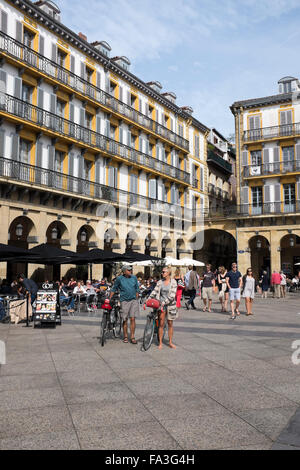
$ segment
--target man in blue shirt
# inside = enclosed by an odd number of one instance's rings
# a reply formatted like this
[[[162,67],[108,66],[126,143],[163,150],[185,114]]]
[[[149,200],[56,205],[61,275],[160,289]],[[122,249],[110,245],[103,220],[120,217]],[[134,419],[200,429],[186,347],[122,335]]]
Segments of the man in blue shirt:
[[[124,265],[122,269],[123,275],[118,276],[111,290],[110,299],[112,298],[115,292],[120,291],[121,313],[123,322],[124,342],[128,344],[128,316],[130,319],[130,328],[131,340],[130,340],[132,344],[138,344],[134,337],[136,324],[135,317],[139,315],[139,288],[138,281],[136,276],[132,275],[132,267],[129,265]]]
[[[226,280],[229,290],[230,299],[231,307],[232,314],[230,318],[233,319],[240,315],[239,309],[240,301],[240,295],[242,284],[242,275],[237,269],[237,265],[236,263],[232,263],[232,270],[227,273],[226,276]],[[234,309],[234,306],[234,301],[236,301],[236,305]]]

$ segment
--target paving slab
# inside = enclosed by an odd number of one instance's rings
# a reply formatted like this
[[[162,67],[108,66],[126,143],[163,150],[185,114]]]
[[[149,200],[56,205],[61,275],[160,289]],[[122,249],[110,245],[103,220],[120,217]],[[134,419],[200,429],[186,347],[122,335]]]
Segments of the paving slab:
[[[242,315],[234,322],[220,312],[220,306],[215,296],[212,314],[201,311],[201,301],[197,299],[198,311],[180,310],[179,320],[174,323],[174,339],[177,349],[172,351],[166,343],[160,351],[155,342],[147,352],[140,351],[145,321],[145,311],[137,321],[136,336],[139,345],[125,344],[121,340],[109,338],[104,347],[99,344],[99,328],[100,316],[90,317],[83,313],[78,317],[63,317],[63,324],[55,329],[26,328],[23,324],[16,325],[0,324],[0,339],[5,342],[7,353],[6,364],[0,366],[0,449],[156,449],[160,450],[219,449],[253,450],[274,449],[299,450],[300,366],[292,362],[293,341],[300,338],[299,296],[290,296],[284,301],[255,299],[255,317],[247,318],[241,305]]]

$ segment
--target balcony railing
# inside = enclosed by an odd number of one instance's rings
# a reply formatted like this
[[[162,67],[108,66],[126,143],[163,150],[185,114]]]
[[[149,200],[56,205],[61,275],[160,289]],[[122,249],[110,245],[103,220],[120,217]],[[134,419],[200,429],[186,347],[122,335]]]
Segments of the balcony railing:
[[[45,74],[55,80],[98,102],[104,106],[109,108],[151,131],[187,151],[189,150],[189,141],[155,121],[126,104],[118,100],[106,92],[96,87],[87,81],[54,62],[34,51],[23,44],[1,32],[0,33],[0,49],[7,54],[21,61]]]
[[[281,201],[277,202],[265,203],[258,206],[255,206],[251,204],[245,204],[229,206],[222,208],[217,210],[211,209],[205,212],[205,217],[209,218],[222,217],[222,218],[231,217],[256,216],[271,215],[275,216],[282,215],[287,215],[291,214],[300,213],[300,201],[288,202]]]
[[[211,150],[208,150],[207,155],[207,160],[208,164],[210,162],[214,163],[220,167],[223,170],[231,174],[232,172],[232,166],[229,162],[225,160],[221,157]]]
[[[268,127],[244,131],[243,140],[246,144],[246,142],[262,141],[271,139],[275,138],[300,136],[300,123],[293,123],[295,124],[290,124],[275,126]]]
[[[94,199],[98,202],[102,201],[114,203],[118,203],[121,206],[125,206],[166,213],[166,210],[175,212],[175,216],[181,214],[183,209],[180,205],[171,204],[144,196],[132,193],[105,185],[80,178],[64,174],[51,170],[30,165],[16,160],[0,157],[0,181],[7,180],[13,180],[16,182],[26,183],[31,186],[37,186],[48,192],[52,189],[63,192],[66,196],[69,194],[88,197]],[[185,213],[186,216],[190,215],[186,210]]]
[[[190,175],[186,172],[150,156],[111,139],[103,135],[81,126],[43,109],[9,95],[5,94],[0,94],[0,112],[3,111],[11,115],[36,125],[43,129],[57,133],[67,138],[74,139],[85,145],[107,153],[112,156],[118,156],[138,165],[141,165],[175,179],[178,179],[187,184],[190,182]]]
[[[259,176],[263,176],[277,174],[284,174],[296,172],[300,172],[300,160],[288,160],[288,161],[268,163],[266,164],[245,166],[243,169],[243,174],[244,178]]]

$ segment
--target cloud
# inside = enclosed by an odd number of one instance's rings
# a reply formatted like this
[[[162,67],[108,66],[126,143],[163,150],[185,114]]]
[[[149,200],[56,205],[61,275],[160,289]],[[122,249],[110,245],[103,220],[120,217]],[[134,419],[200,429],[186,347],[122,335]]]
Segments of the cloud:
[[[112,46],[112,56],[126,55],[132,63],[131,71],[145,81],[155,78],[176,93],[178,105],[190,105],[195,109],[194,116],[205,124],[219,128],[225,135],[233,130],[233,119],[229,107],[234,101],[277,93],[277,80],[285,75],[297,75],[297,58],[300,53],[297,41],[299,28],[300,4],[299,0],[213,0],[115,0],[109,3],[105,0],[91,0],[87,3],[76,0],[56,0],[61,8],[63,23],[75,32],[82,32],[87,35],[89,41],[104,40]]]

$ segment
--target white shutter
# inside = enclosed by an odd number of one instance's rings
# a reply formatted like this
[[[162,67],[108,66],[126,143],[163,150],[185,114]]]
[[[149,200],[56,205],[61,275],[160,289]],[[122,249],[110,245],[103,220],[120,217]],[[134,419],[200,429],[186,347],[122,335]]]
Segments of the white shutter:
[[[248,151],[246,150],[242,152],[242,166],[248,166]]]

